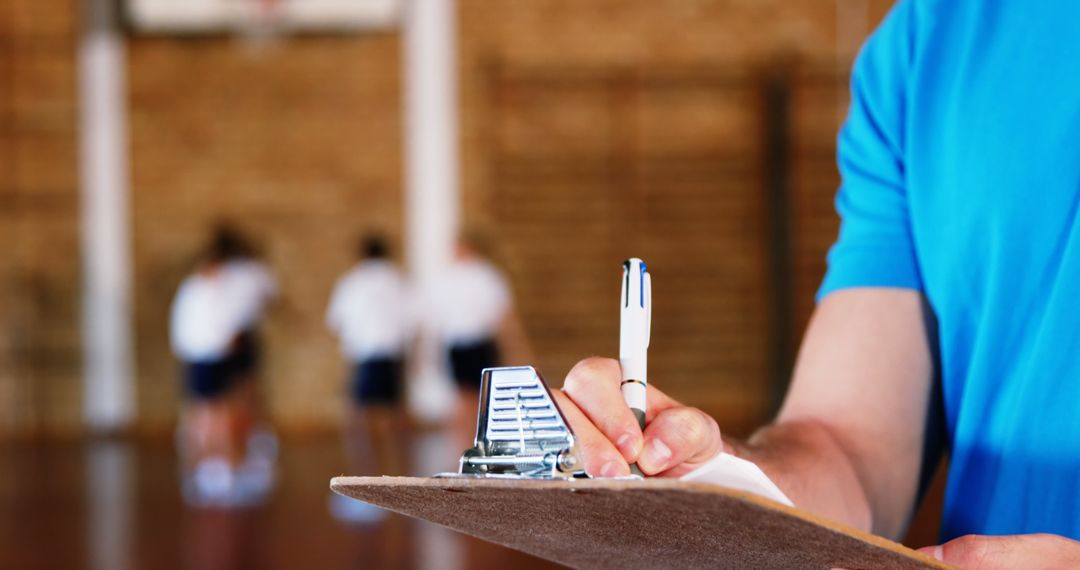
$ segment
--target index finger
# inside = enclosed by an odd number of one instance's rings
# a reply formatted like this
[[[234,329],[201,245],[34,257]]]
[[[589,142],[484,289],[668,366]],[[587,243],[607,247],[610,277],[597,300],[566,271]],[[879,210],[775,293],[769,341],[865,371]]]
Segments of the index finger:
[[[623,399],[619,386],[621,382],[621,371],[617,360],[593,357],[581,361],[570,371],[564,382],[563,391],[606,438],[613,442],[626,461],[631,462],[635,460],[643,443],[643,436],[636,419]]]
[[[627,462],[634,462],[640,453],[644,442],[643,435],[635,417],[623,398],[621,390],[622,375],[618,361],[607,358],[592,357],[581,361],[570,371],[564,382],[563,391],[604,436],[611,440]],[[647,386],[647,407],[646,422],[651,421],[658,413],[679,404],[652,386]]]

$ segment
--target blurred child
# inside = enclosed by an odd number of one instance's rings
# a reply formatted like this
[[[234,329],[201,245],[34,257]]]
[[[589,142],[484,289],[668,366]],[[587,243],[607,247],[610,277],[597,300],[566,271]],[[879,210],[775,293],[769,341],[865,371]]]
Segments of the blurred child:
[[[254,393],[254,379],[258,356],[256,329],[268,303],[276,293],[276,283],[266,267],[255,259],[243,238],[233,229],[222,226],[215,231],[211,243],[195,271],[182,282],[172,305],[170,325],[170,335],[173,351],[184,364],[184,390],[186,398],[178,433],[182,462],[185,474],[184,491],[186,499],[195,504],[241,504],[257,501],[270,489],[271,475],[267,457],[273,450],[259,449],[263,454],[253,454],[249,444],[253,439],[253,425],[258,414]]]
[[[458,425],[465,442],[470,442],[475,432],[479,391],[482,369],[507,364],[529,364],[530,353],[520,321],[514,308],[510,287],[503,273],[481,253],[484,249],[484,242],[477,234],[468,234],[460,238],[456,245],[454,261],[440,281],[435,303],[433,308],[460,400]]]
[[[400,271],[390,259],[386,241],[380,235],[369,235],[361,239],[357,264],[339,279],[333,291],[326,315],[327,325],[340,339],[342,353],[351,366],[348,392],[350,404],[347,411],[344,435],[347,457],[353,473],[401,474],[404,470],[401,450],[404,446],[403,437],[405,426],[403,406],[405,356],[415,329],[408,287]],[[331,499],[334,512],[341,518],[354,521],[380,518],[382,511],[360,508],[363,504],[347,499],[340,501],[335,494]]]

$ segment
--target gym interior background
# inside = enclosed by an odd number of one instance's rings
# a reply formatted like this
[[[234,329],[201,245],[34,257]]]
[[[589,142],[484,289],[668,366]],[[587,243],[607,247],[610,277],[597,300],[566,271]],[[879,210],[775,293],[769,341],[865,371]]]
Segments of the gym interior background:
[[[130,22],[125,0],[4,0],[0,5],[0,341],[0,556],[18,567],[326,567],[440,567],[453,551],[464,568],[539,561],[470,541],[463,542],[397,519],[382,528],[356,530],[335,525],[325,511],[326,482],[342,470],[337,443],[345,367],[322,318],[334,279],[350,265],[354,238],[362,229],[379,228],[391,237],[398,260],[414,268],[411,216],[426,215],[407,199],[410,126],[407,112],[408,12],[424,0],[401,1],[395,23],[355,32],[305,32],[253,38],[240,32],[176,33],[141,30]],[[621,260],[634,254],[647,260],[655,283],[651,379],[677,398],[713,413],[727,434],[744,435],[776,410],[837,229],[835,137],[846,111],[848,73],[859,46],[891,6],[889,0],[525,0],[443,0],[451,19],[454,146],[454,224],[482,229],[508,276],[539,368],[556,386],[576,359],[617,353],[616,283]],[[281,284],[282,304],[267,320],[261,392],[282,443],[281,488],[257,513],[199,513],[184,509],[178,495],[172,439],[181,397],[178,364],[168,348],[169,303],[212,223],[227,218],[253,237]],[[87,274],[98,261],[88,208],[115,207],[94,202],[93,177],[120,181],[119,235],[128,284],[118,302],[131,346],[124,379],[130,412],[104,429],[87,417],[95,313]],[[105,33],[115,55],[113,118],[119,122],[119,171],[101,178],[84,136],[100,122],[87,87],[101,71],[88,54]],[[912,543],[929,544],[935,533],[932,508],[914,525]]]

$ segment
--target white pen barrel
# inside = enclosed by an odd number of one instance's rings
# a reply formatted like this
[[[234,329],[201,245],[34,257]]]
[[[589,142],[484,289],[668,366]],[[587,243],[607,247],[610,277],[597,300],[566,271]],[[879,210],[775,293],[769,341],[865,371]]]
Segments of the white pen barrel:
[[[620,356],[620,364],[622,372],[622,380],[637,380],[644,383],[647,383],[647,357],[646,352],[642,351],[636,354]]]
[[[629,407],[634,414],[638,422],[640,428],[644,429],[645,423],[646,397],[646,385],[640,382],[634,381],[626,381],[621,386],[623,397]]]
[[[647,403],[646,395],[647,377],[647,360],[646,351],[642,351],[621,355],[620,362],[623,381],[621,387],[623,398],[634,414],[640,427],[644,430],[645,420],[645,414]]]
[[[649,343],[651,320],[651,281],[643,261],[638,258],[631,258],[624,263],[621,295],[619,359],[622,372],[622,383],[621,390],[625,401],[633,413],[640,427],[644,429],[645,424],[647,369],[647,351]]]

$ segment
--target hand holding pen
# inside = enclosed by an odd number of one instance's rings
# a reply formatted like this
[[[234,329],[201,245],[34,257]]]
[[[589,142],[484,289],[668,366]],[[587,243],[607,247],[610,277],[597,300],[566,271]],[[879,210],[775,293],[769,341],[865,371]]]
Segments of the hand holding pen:
[[[717,423],[701,410],[683,405],[647,383],[646,358],[651,320],[651,280],[643,263],[635,264],[633,258],[622,277],[623,294],[620,298],[620,359],[593,357],[578,362],[567,376],[562,390],[552,391],[577,438],[586,471],[594,477],[615,477],[631,475],[630,465],[635,463],[646,476],[678,477],[714,458],[724,446]]]

